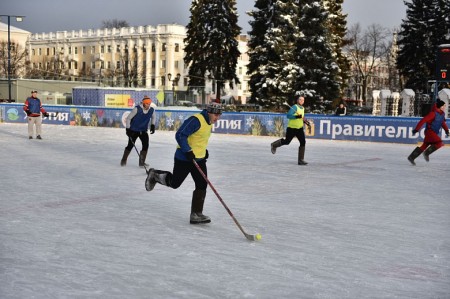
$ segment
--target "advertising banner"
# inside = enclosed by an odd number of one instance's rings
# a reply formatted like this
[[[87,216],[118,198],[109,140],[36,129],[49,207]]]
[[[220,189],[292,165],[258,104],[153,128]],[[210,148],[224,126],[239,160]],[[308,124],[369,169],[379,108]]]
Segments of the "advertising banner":
[[[416,117],[388,117],[366,116],[346,116],[342,117],[331,115],[323,115],[307,114],[306,117],[311,125],[305,127],[306,138],[316,138],[332,140],[342,140],[397,143],[416,143],[422,141],[424,136],[424,126],[418,134],[411,134],[420,119]],[[50,116],[42,118],[44,123],[61,125],[84,126],[124,128],[126,124],[126,119],[132,108],[117,108],[82,106],[44,105]],[[286,114],[274,113],[224,112],[213,128],[213,133],[246,135],[284,137],[288,121]],[[187,118],[200,111],[190,110],[172,110],[156,109],[156,130],[169,131],[176,131]],[[0,105],[0,121],[11,123],[27,123],[27,117],[20,104],[5,103]],[[445,137],[445,133],[441,129],[441,137],[444,143],[449,144],[450,138]]]

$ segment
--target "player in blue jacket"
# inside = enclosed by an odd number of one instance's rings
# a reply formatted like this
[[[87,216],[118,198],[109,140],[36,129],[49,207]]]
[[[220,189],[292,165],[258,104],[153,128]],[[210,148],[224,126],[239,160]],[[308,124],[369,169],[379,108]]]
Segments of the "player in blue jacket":
[[[149,146],[149,139],[148,130],[150,126],[150,133],[154,135],[155,129],[155,110],[156,106],[148,96],[145,96],[141,103],[133,108],[133,109],[127,117],[126,122],[126,134],[128,137],[128,143],[124,151],[121,161],[121,166],[125,166],[129,155],[135,145],[136,140],[139,138],[142,144],[142,149],[139,155],[139,166],[144,167],[149,166],[145,162]]]
[[[283,138],[271,143],[271,151],[274,155],[276,153],[276,149],[281,146],[290,144],[290,143],[295,136],[299,141],[300,145],[298,153],[298,165],[307,165],[307,163],[304,159],[305,152],[306,140],[304,130],[304,124],[309,125],[309,122],[305,118],[305,110],[303,105],[305,100],[303,96],[298,96],[296,105],[292,106],[286,115],[288,119],[288,124],[286,132],[286,138]]]
[[[176,133],[175,137],[178,144],[174,157],[174,163],[173,172],[158,170],[151,168],[146,180],[145,185],[147,191],[151,191],[157,183],[176,189],[181,186],[185,179],[190,174],[194,181],[195,185],[195,189],[192,196],[190,220],[191,224],[207,223],[211,222],[211,218],[203,214],[203,209],[207,186],[207,183],[192,161],[195,160],[205,175],[207,175],[206,161],[209,156],[207,148],[213,124],[219,119],[222,112],[222,106],[217,103],[210,103],[207,108],[185,120]]]

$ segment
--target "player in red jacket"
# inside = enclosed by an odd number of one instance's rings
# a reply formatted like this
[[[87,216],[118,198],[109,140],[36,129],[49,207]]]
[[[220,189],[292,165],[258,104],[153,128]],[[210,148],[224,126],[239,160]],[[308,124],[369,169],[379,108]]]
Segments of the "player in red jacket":
[[[441,128],[443,128],[445,132],[447,137],[449,136],[449,130],[445,118],[445,103],[439,99],[437,99],[436,103],[433,107],[431,112],[421,119],[413,131],[414,134],[419,133],[418,132],[423,125],[426,124],[425,131],[425,137],[423,143],[420,147],[416,147],[412,153],[407,157],[411,164],[415,165],[414,160],[423,152],[424,159],[428,162],[429,160],[429,155],[444,145],[440,137]]]

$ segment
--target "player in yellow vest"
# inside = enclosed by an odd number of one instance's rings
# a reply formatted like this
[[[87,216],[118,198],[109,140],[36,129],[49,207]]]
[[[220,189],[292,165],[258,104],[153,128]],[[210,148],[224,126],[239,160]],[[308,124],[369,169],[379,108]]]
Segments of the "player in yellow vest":
[[[287,114],[288,122],[286,133],[286,138],[279,139],[271,144],[271,151],[274,155],[276,153],[276,149],[281,146],[290,144],[290,143],[294,137],[297,137],[300,143],[298,154],[298,165],[307,165],[307,161],[304,161],[305,150],[306,140],[304,130],[304,124],[310,125],[309,123],[305,118],[305,110],[303,106],[305,100],[303,96],[299,96],[297,99],[297,103],[291,107]]]
[[[211,218],[203,214],[203,207],[206,194],[207,183],[192,161],[195,160],[202,170],[205,175],[207,175],[206,161],[209,156],[207,147],[213,124],[217,122],[222,112],[222,106],[217,103],[211,103],[201,112],[186,119],[176,133],[176,138],[178,145],[177,149],[175,153],[173,172],[158,170],[150,168],[145,184],[146,190],[151,191],[157,183],[176,189],[181,185],[190,173],[195,183],[195,190],[193,191],[191,207],[190,222],[192,224],[207,223],[211,222]]]

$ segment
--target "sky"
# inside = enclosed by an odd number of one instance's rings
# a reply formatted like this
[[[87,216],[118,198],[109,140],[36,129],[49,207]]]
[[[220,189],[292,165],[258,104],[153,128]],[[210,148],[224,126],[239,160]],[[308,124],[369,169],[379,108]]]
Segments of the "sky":
[[[298,142],[279,148],[274,156],[269,150],[275,137],[212,134],[209,144],[208,175],[210,181],[247,234],[262,234],[260,242],[247,240],[209,187],[203,212],[213,220],[209,225],[189,225],[190,202],[194,184],[190,176],[176,191],[158,184],[151,193],[144,190],[145,170],[138,167],[138,156],[133,149],[125,168],[119,165],[126,141],[125,129],[52,125],[46,124],[44,119],[42,140],[28,139],[27,125],[0,123],[0,183],[0,297],[11,299],[33,298],[38,299],[59,298],[98,299],[133,298],[190,299],[194,298],[321,299],[407,298],[412,299],[450,298],[450,186],[444,179],[448,177],[450,148],[445,147],[432,154],[428,163],[421,157],[416,158],[417,166],[413,166],[405,159],[415,145],[307,139],[305,159],[308,166],[297,166]],[[157,130],[151,137],[147,161],[151,167],[171,171],[176,146],[174,132]]]
[[[1,14],[8,15],[23,15],[27,17],[20,24],[12,20],[11,25],[34,33],[93,29],[99,28],[104,20],[118,19],[127,21],[132,26],[150,25],[155,26],[159,24],[175,23],[185,25],[189,23],[191,1],[185,0],[98,0],[61,1],[56,0],[9,0],[1,2],[0,7]],[[359,22],[363,29],[372,24],[379,24],[387,28],[399,27],[406,13],[406,7],[401,0],[344,0],[343,12],[348,14],[348,26]],[[248,22],[251,18],[245,13],[254,9],[254,0],[237,0],[237,8],[239,16],[239,24],[243,29],[243,33],[249,32],[250,28]],[[2,19],[2,23],[8,21]]]

